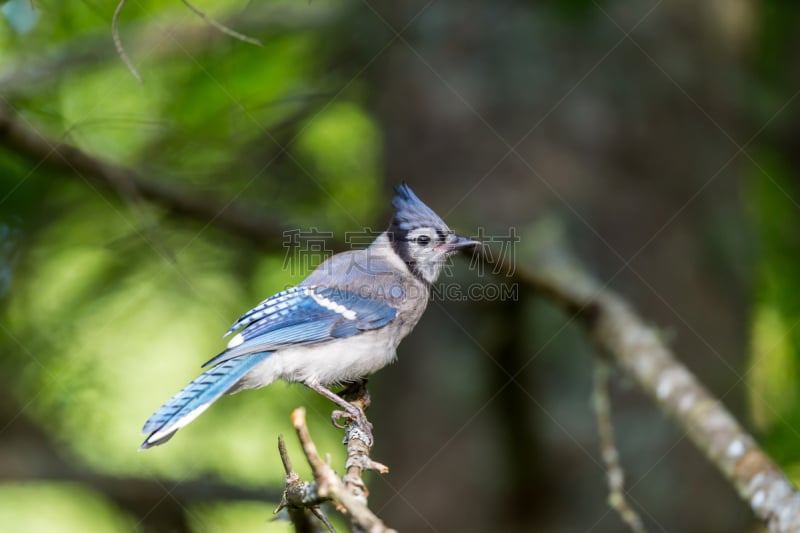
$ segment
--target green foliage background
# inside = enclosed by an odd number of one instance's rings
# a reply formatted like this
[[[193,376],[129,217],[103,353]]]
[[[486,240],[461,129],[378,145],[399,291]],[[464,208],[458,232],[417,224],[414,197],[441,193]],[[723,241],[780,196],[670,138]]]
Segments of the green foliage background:
[[[203,224],[171,224],[159,208],[99,188],[86,179],[64,179],[3,151],[0,163],[6,289],[14,284],[5,301],[2,326],[3,374],[16,376],[9,392],[26,414],[47,428],[65,455],[103,474],[175,480],[214,475],[236,486],[280,486],[283,476],[275,445],[276,433],[293,433],[287,416],[296,405],[311,404],[320,446],[342,461],[337,435],[326,430],[327,405],[299,388],[280,384],[260,394],[245,393],[196,421],[193,438],[177,439],[155,452],[135,453],[145,417],[199,372],[199,364],[222,347],[220,336],[243,308],[304,277],[311,265],[296,264],[284,271],[285,250],[254,252]],[[338,75],[323,72],[321,36],[313,31],[275,31],[262,49],[216,34],[179,2],[131,1],[121,17],[121,35],[144,78],[138,84],[114,52],[109,33],[113,2],[36,2],[32,13],[13,1],[0,24],[0,44],[5,80],[59,61],[76,50],[83,58],[2,99],[41,132],[114,162],[170,174],[156,179],[203,188],[221,198],[282,199],[268,204],[275,219],[297,224],[314,220],[334,230],[370,221],[375,212],[379,180],[380,132],[352,90],[331,102],[320,98],[338,87]],[[140,519],[119,512],[98,494],[62,483],[30,483],[3,487],[0,530],[17,531],[88,531],[148,530]],[[207,531],[287,531],[286,522],[269,523],[271,505],[242,503],[189,509],[192,524]],[[270,15],[292,17],[293,2],[270,2],[253,14],[269,25]],[[224,20],[245,7],[229,1],[205,2],[202,8]],[[305,193],[313,179],[328,193],[325,201]],[[318,2],[314,11],[332,17],[341,4]],[[27,16],[36,19],[30,31],[17,31],[18,19]],[[180,28],[181,35],[158,34],[164,28]],[[293,141],[284,153],[277,142]],[[302,457],[289,438],[292,454]],[[347,216],[335,205],[348,205]]]

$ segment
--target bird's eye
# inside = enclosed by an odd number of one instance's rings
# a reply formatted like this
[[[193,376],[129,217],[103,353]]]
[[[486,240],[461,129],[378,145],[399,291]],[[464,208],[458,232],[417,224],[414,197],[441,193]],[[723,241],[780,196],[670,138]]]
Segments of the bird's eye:
[[[431,239],[429,236],[425,235],[420,235],[416,240],[418,244],[422,246],[426,246],[430,243]]]

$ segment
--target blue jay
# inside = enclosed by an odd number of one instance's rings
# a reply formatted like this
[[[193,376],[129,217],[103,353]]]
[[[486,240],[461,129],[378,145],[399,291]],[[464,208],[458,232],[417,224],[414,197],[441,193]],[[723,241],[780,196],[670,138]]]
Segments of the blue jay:
[[[203,365],[210,368],[168,401],[147,420],[142,431],[148,435],[142,445],[143,449],[162,444],[203,412],[225,393],[266,386],[279,379],[301,383],[321,394],[344,409],[344,414],[369,427],[360,410],[330,390],[329,386],[357,381],[384,367],[395,359],[397,345],[417,324],[428,303],[430,286],[438,277],[448,257],[460,250],[474,246],[477,242],[454,234],[440,217],[420,200],[406,184],[395,187],[396,194],[392,202],[395,212],[389,227],[367,248],[336,254],[321,264],[302,282],[265,300],[239,318],[225,336],[235,333],[225,350]]]

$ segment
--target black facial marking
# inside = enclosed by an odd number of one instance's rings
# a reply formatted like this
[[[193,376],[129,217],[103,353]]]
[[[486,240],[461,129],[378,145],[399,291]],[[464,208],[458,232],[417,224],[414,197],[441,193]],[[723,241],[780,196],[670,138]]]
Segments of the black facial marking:
[[[423,282],[426,286],[430,286],[430,282],[425,279],[418,267],[416,262],[410,254],[409,245],[408,231],[402,229],[396,224],[392,223],[389,228],[388,232],[392,248],[405,263],[414,277]]]

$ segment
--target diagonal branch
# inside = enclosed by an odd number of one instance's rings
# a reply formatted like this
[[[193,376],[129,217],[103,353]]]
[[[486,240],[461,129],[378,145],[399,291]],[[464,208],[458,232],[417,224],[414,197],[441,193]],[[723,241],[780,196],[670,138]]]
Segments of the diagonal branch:
[[[107,33],[103,31],[76,36],[55,47],[37,47],[34,54],[17,63],[0,66],[0,92],[4,97],[21,96],[28,98],[32,94],[50,89],[67,72],[75,75],[111,61],[119,61],[118,45],[109,46]],[[218,44],[224,36],[217,27],[193,24],[163,26],[150,19],[126,21],[124,35],[127,48],[135,52],[139,49],[147,49],[147,59],[150,64],[167,61],[186,61],[187,55],[198,57],[215,50],[219,52]],[[297,34],[322,30],[335,21],[342,11],[342,7],[317,4],[312,10],[299,3],[251,3],[245,11],[225,17],[224,26],[235,27],[245,34],[257,34],[262,40],[268,40],[288,34]],[[163,41],[155,50],[149,45],[158,41]],[[164,39],[168,31],[169,39]]]
[[[169,213],[206,222],[260,245],[273,244],[283,241],[281,228],[276,221],[262,215],[253,207],[247,207],[236,202],[229,202],[204,194],[184,189],[164,178],[145,178],[136,171],[93,156],[72,145],[48,138],[36,130],[6,107],[0,106],[0,145],[19,155],[37,161],[43,161],[48,167],[89,181],[94,184],[113,191],[123,198],[145,199],[165,208]]]
[[[531,243],[532,254],[517,271],[510,258],[502,258],[500,267],[520,282],[536,290],[574,316],[588,332],[598,350],[612,358],[649,396],[683,428],[694,443],[735,488],[740,496],[773,533],[800,532],[800,494],[780,468],[758,445],[755,440],[738,422],[719,400],[713,396],[664,344],[656,331],[641,319],[623,298],[603,286],[582,268],[566,249],[560,230],[542,225],[542,234]]]
[[[321,458],[311,437],[306,422],[304,408],[298,408],[292,412],[292,421],[305,455],[314,475],[314,483],[301,482],[292,471],[287,455],[284,459],[284,465],[287,470],[287,487],[284,499],[289,501],[287,506],[304,507],[314,510],[322,501],[331,501],[341,510],[345,511],[350,515],[351,531],[369,533],[396,533],[391,529],[367,507],[367,490],[360,476],[364,470],[371,469],[384,473],[388,471],[386,467],[369,459],[369,445],[363,437],[367,433],[357,426],[357,421],[350,421],[345,428],[345,442],[348,452],[346,466],[347,472],[344,478],[340,478],[329,464]],[[369,402],[365,387],[361,386],[364,392],[352,402],[363,409]],[[282,459],[285,451],[281,450]]]
[[[127,0],[120,0],[114,12],[112,20],[112,37],[115,49],[117,53],[136,80],[141,83],[143,79],[125,50],[119,32],[119,18],[125,6]]]
[[[226,25],[209,16],[188,0],[182,0],[185,5],[208,24],[223,33],[239,40],[258,46],[263,47],[263,43],[258,39],[249,36],[232,29]]]
[[[606,468],[606,478],[609,491],[608,503],[615,510],[626,525],[635,533],[646,533],[641,517],[630,505],[625,495],[624,472],[619,460],[619,453],[615,443],[613,424],[611,418],[611,407],[609,391],[609,373],[610,369],[607,361],[598,355],[595,359],[593,405],[597,422],[601,455]]]

